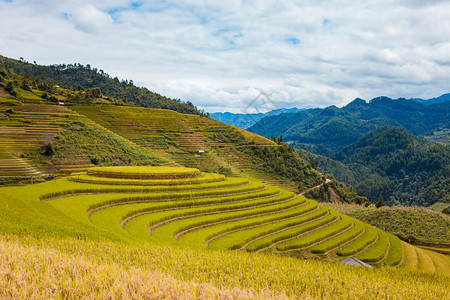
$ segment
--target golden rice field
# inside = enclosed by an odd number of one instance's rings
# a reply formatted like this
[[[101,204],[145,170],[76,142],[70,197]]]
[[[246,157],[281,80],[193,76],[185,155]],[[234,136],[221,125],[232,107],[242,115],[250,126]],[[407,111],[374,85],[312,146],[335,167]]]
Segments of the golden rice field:
[[[384,299],[446,299],[450,296],[449,277],[440,273],[433,273],[389,267],[383,267],[371,269],[339,265],[333,263],[235,251],[210,251],[202,249],[180,248],[147,244],[133,244],[121,242],[94,242],[70,238],[43,238],[39,239],[5,235],[0,239],[0,298],[77,299],[81,298],[98,299],[110,298],[131,299],[141,298],[152,299]]]
[[[194,169],[179,170],[166,167],[147,167],[134,170],[127,168],[98,168],[93,172],[78,174],[35,185],[0,188],[0,221],[1,245],[0,296],[22,298],[225,298],[333,298],[337,296],[345,298],[421,298],[444,299],[450,295],[449,282],[450,261],[449,257],[404,243],[394,236],[305,198],[286,191],[241,177],[227,177],[212,173],[199,173]],[[373,265],[373,269],[345,266],[334,263],[348,256],[354,256]],[[115,173],[141,175],[139,179],[126,177],[118,178],[108,176]],[[170,179],[147,179],[159,174],[175,176]],[[177,178],[184,174],[197,174],[197,177]],[[297,258],[316,258],[306,260]]]

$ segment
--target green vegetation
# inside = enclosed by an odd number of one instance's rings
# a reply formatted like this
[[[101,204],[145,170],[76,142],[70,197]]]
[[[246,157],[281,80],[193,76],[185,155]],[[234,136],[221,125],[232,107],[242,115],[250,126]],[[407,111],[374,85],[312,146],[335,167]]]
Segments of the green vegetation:
[[[76,173],[71,176],[71,180],[78,182],[89,183],[105,184],[120,185],[173,185],[188,184],[203,183],[219,181],[224,180],[225,176],[220,174],[210,173],[204,173],[198,177],[185,178],[179,179],[180,178],[170,179],[151,180],[139,179],[135,179],[133,180],[117,178],[102,177],[98,177],[81,173]]]
[[[53,211],[52,217],[57,219],[57,214],[68,217],[59,227],[63,237],[70,228],[76,232],[77,225],[83,228],[80,237],[88,238],[96,228],[101,228],[100,232],[104,232],[105,236],[128,241],[141,241],[185,247],[220,249],[245,249],[249,251],[282,251],[302,249],[311,255],[326,255],[330,259],[342,256],[346,248],[359,243],[356,251],[348,251],[362,255],[376,251],[384,240],[391,241],[393,251],[399,251],[398,242],[379,230],[379,240],[373,244],[370,228],[356,220],[323,207],[312,201],[272,186],[242,178],[225,177],[213,174],[205,174],[195,178],[177,179],[140,179],[150,185],[119,184],[129,181],[134,183],[134,178],[126,179],[131,175],[169,175],[177,177],[187,174],[195,174],[199,171],[191,168],[169,167],[95,167],[88,171],[96,175],[75,174],[68,178],[59,179],[42,184],[22,188],[35,208],[41,205],[46,209],[40,210],[39,214]],[[78,176],[85,176],[100,179],[110,179],[111,174],[124,174],[129,176],[111,184],[85,183],[75,181]],[[398,264],[403,252],[400,246],[400,253],[386,251],[387,263]],[[5,233],[8,227],[16,227],[11,223],[4,223]],[[195,179],[199,181],[186,181]],[[22,194],[15,192],[16,196]]]
[[[311,251],[313,253],[322,254],[332,249],[336,248],[345,243],[357,237],[362,233],[363,233],[364,228],[364,224],[361,222],[356,221],[351,229],[344,233],[328,240],[317,245],[312,248]]]
[[[333,106],[322,109],[309,109],[296,113],[285,114],[265,117],[247,130],[268,137],[282,135],[285,141],[295,142],[299,143],[298,147],[306,150],[305,146],[309,146],[308,150],[318,150],[320,154],[327,155],[330,151],[335,152],[354,142],[367,133],[381,126],[400,126],[410,133],[419,136],[433,136],[434,131],[440,131],[444,128],[448,128],[448,113],[450,102],[436,103],[429,106],[405,99],[398,99],[394,100],[386,97],[372,99],[369,103],[361,99],[356,99],[344,107],[340,108]]]
[[[389,265],[397,265],[402,262],[403,256],[403,248],[401,240],[397,237],[391,234],[387,235],[389,236],[390,246],[388,255],[386,259],[386,264]]]
[[[389,237],[386,233],[385,235],[381,230],[378,230],[378,234],[379,238],[375,244],[362,254],[360,254],[357,258],[363,261],[370,263],[376,263],[381,262],[384,260],[390,249],[389,247],[390,241]]]
[[[99,70],[88,65],[85,66],[78,63],[46,66],[29,63],[25,61],[20,61],[0,56],[0,66],[2,66],[5,74],[7,69],[13,70],[16,74],[24,74],[21,85],[29,88],[30,85],[38,87],[41,90],[50,93],[58,90],[55,86],[55,84],[75,92],[65,94],[65,101],[72,103],[94,103],[97,101],[110,103],[112,102],[134,104],[138,106],[168,109],[183,113],[201,115],[206,115],[204,111],[197,109],[190,101],[184,102],[178,99],[174,100],[150,91],[146,88],[135,86],[132,80],[124,80],[120,81],[117,77],[113,78],[102,70]],[[18,88],[12,85],[10,90],[16,93],[12,95],[19,98],[23,98],[35,100],[39,100],[44,97],[39,97],[29,91]],[[106,95],[105,99],[101,99],[102,95]]]
[[[419,246],[420,248],[433,251],[439,253],[447,255],[450,255],[450,249],[446,248],[431,247],[427,246]]]
[[[346,218],[344,217],[332,225],[334,226],[328,226],[320,230],[316,233],[312,235],[307,235],[300,239],[296,239],[291,241],[280,244],[277,248],[278,251],[286,251],[288,250],[304,248],[308,246],[312,245],[337,234],[348,229],[353,226],[353,224],[350,218]]]
[[[320,210],[314,211],[310,214],[299,216],[299,218],[294,220],[287,220],[274,224],[269,224],[260,226],[253,228],[245,228],[237,232],[232,232],[229,234],[221,236],[217,235],[218,238],[213,240],[208,246],[212,248],[218,248],[225,247],[229,249],[240,249],[244,248],[248,251],[258,251],[269,247],[284,239],[292,237],[313,229],[333,220],[336,217],[327,217],[327,211],[321,208]]]
[[[0,116],[4,114],[5,118],[0,118],[0,153],[4,153],[0,158],[0,165],[4,166],[4,175],[11,177],[23,178],[45,174],[67,173],[85,170],[95,164],[106,165],[121,165],[125,164],[138,165],[161,165],[169,161],[158,157],[152,151],[142,148],[96,124],[87,118],[63,106],[44,104],[25,103],[13,107],[0,105]]]
[[[434,211],[423,208],[405,207],[384,207],[379,209],[371,208],[356,207],[344,212],[348,215],[370,224],[385,231],[392,233],[408,243],[430,245],[448,244],[450,240],[450,221],[449,217]]]
[[[286,143],[281,142],[278,147],[268,146],[264,147],[254,146],[246,151],[250,157],[250,165],[257,170],[263,170],[269,174],[280,175],[289,179],[298,184],[299,190],[303,190],[308,187],[314,186],[324,180],[323,176],[316,171],[302,159],[298,155],[293,148]]]
[[[321,185],[320,187],[307,190],[304,194],[306,197],[314,199],[323,202],[330,202],[351,203],[364,204],[369,201],[366,197],[358,196],[357,191],[351,186],[346,186],[342,183],[339,182],[332,177],[331,179]]]
[[[309,109],[296,113],[265,117],[247,130],[266,136],[281,136],[297,150],[309,151],[315,153],[301,156],[307,159],[312,157],[315,164],[321,172],[333,175],[338,181],[350,184],[357,190],[359,195],[365,196],[374,204],[381,196],[388,205],[414,205],[429,206],[436,202],[450,203],[449,184],[449,172],[450,146],[445,144],[448,137],[442,136],[442,132],[448,132],[448,116],[450,101],[426,105],[404,99],[393,100],[385,97],[372,99],[370,103],[357,99],[343,108],[338,108],[333,106],[323,109]],[[440,143],[434,143],[416,138],[412,134],[420,138],[425,137]],[[326,192],[322,196],[322,202],[326,197]]]
[[[415,138],[399,127],[392,127],[388,126],[378,128],[362,137],[354,143],[345,147],[333,155],[334,160],[322,156],[312,155],[319,169],[323,172],[333,174],[336,179],[352,185],[360,195],[366,196],[372,203],[376,203],[381,196],[387,204],[394,205],[400,204],[428,206],[437,202],[450,203],[450,194],[448,188],[450,171],[449,167],[450,155],[450,145],[432,144],[426,141]]]
[[[84,115],[119,135],[124,137],[145,148],[150,148],[159,155],[172,160],[183,166],[198,168],[202,171],[217,172],[228,174],[247,174],[252,177],[277,185],[284,186],[288,185],[293,186],[292,190],[298,191],[298,187],[307,188],[322,180],[322,176],[316,171],[310,168],[295,152],[289,145],[282,143],[277,146],[274,142],[251,133],[218,122],[208,118],[155,109],[141,109],[129,107],[104,105],[100,106],[75,106],[71,108]],[[199,155],[199,151],[205,152]]]
[[[351,243],[337,252],[338,256],[348,256],[353,255],[362,251],[368,246],[372,244],[377,241],[378,237],[378,234],[376,229],[370,225],[366,224],[364,226],[364,234],[362,237],[355,241]]]
[[[166,167],[132,166],[116,166],[114,167],[93,167],[88,170],[88,174],[94,176],[110,178],[140,179],[179,179],[196,177],[200,176],[200,171],[194,168],[176,167]]]
[[[75,116],[76,120],[61,125],[61,129],[59,133],[51,142],[54,149],[54,154],[47,158],[37,157],[35,158],[54,165],[81,164],[124,165],[122,164],[141,165],[159,165],[167,162],[167,160],[158,157],[149,150],[141,148],[120,136],[106,130],[102,127],[82,116]]]

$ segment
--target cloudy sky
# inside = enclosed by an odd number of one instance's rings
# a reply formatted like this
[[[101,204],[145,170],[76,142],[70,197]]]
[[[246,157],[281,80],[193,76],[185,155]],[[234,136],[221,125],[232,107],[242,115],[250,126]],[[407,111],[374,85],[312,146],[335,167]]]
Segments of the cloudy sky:
[[[132,79],[136,84],[170,97],[192,102],[208,111],[242,111],[263,91],[277,107],[321,107],[332,105],[342,106],[357,97],[368,99],[378,96],[431,98],[450,91],[450,1],[428,0],[346,0],[270,1],[266,0],[244,1],[237,0],[217,1],[189,0],[166,1],[90,0],[0,0],[0,55],[45,64],[77,62],[90,65],[122,79]]]

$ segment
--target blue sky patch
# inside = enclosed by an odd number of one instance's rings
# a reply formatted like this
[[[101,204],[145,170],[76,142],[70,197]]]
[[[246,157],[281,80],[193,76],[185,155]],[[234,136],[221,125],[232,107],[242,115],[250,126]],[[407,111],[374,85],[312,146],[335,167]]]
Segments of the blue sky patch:
[[[291,38],[287,38],[285,41],[289,44],[294,45],[300,44],[301,43],[300,39],[292,37]]]
[[[136,8],[138,8],[143,5],[143,2],[141,1],[137,1],[139,2],[133,2],[131,3],[131,7],[135,9]]]

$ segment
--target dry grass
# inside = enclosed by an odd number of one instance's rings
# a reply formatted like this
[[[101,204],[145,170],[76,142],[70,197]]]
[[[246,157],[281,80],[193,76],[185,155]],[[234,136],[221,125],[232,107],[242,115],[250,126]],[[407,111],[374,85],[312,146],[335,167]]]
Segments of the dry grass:
[[[227,290],[217,288],[212,284],[178,280],[161,273],[137,267],[129,267],[110,262],[106,263],[98,262],[83,255],[69,255],[53,249],[41,249],[30,246],[25,247],[14,241],[0,241],[0,298],[5,299],[105,299],[217,299],[286,298],[288,297],[265,293],[255,294],[248,290],[234,289]]]
[[[387,267],[368,269],[310,260],[303,260],[269,255],[251,254],[233,251],[213,251],[186,249],[138,244],[132,244],[105,242],[92,242],[74,239],[57,239],[47,238],[35,239],[24,236],[1,236],[0,241],[0,298],[5,299],[167,299],[266,299],[277,298],[322,299],[448,299],[450,295],[449,277],[444,275]]]
[[[405,255],[403,263],[402,261],[402,266],[412,269],[417,269],[418,265],[418,260],[416,251],[414,246],[411,245],[405,242],[402,242],[404,251],[404,255]]]
[[[428,251],[420,249],[421,248],[415,247],[418,259],[418,268],[422,270],[424,270],[428,272],[435,272],[436,270],[433,261],[429,255],[428,256]]]

